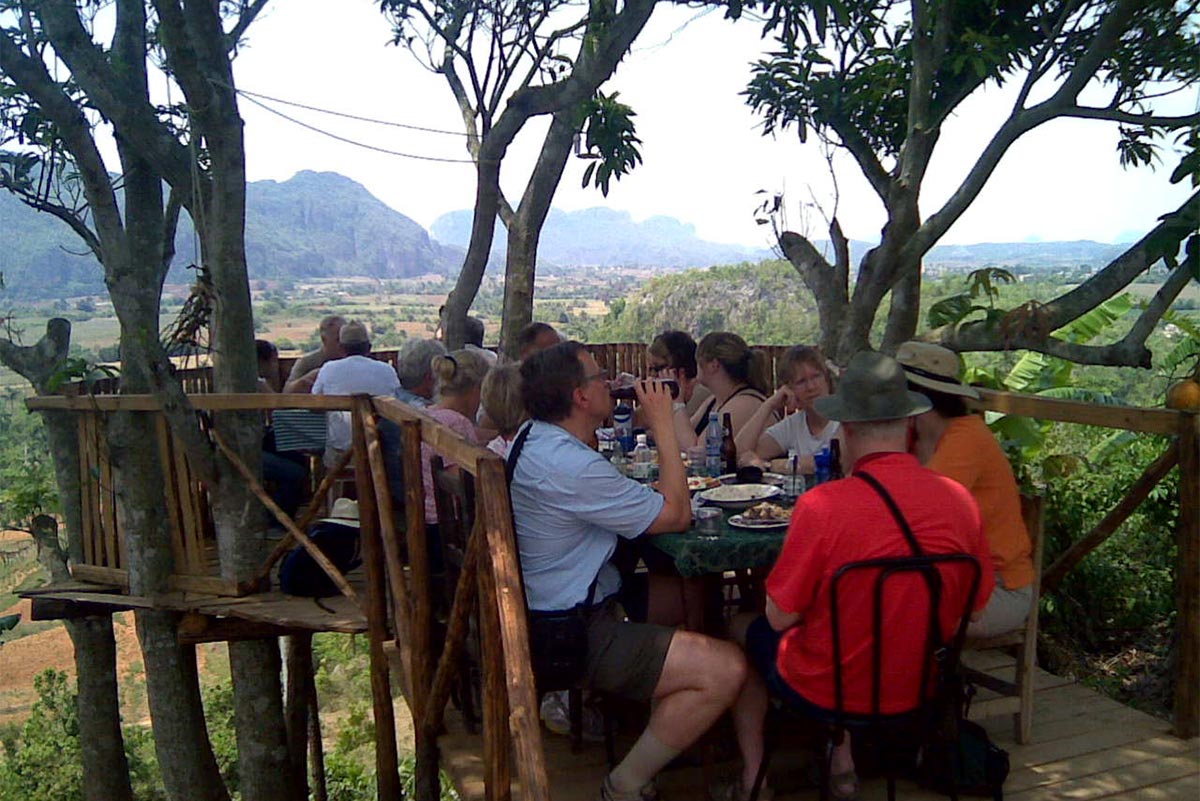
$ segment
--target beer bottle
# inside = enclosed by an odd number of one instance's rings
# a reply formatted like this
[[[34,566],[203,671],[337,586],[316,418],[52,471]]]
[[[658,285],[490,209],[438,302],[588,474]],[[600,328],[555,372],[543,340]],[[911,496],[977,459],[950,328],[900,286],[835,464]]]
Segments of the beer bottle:
[[[737,463],[737,451],[732,429],[731,417],[730,413],[724,413],[723,418],[723,437],[721,445],[721,457],[726,474],[735,474],[738,468]]]

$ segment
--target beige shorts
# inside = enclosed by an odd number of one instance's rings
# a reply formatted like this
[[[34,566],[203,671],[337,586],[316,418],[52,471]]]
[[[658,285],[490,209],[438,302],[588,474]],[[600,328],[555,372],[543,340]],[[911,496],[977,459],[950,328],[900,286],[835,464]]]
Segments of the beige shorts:
[[[1032,605],[1032,584],[1012,591],[1004,587],[997,573],[995,587],[980,618],[969,623],[967,633],[968,638],[978,639],[994,637],[1016,629],[1025,622]]]
[[[584,682],[587,687],[613,693],[634,700],[651,700],[660,677],[671,640],[675,632],[673,628],[652,624],[629,622],[619,602],[612,600],[597,609],[590,618],[588,628],[588,662]]]

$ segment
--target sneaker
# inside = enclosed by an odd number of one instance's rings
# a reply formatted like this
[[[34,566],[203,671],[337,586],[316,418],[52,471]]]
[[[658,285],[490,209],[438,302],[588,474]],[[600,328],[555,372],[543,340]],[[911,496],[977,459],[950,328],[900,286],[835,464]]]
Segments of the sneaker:
[[[565,736],[570,736],[570,717],[568,709],[569,697],[569,691],[548,692],[543,696],[540,706],[540,717],[547,729],[554,733]]]
[[[570,736],[570,701],[569,690],[545,693],[540,704],[540,716],[548,731],[564,736]],[[600,711],[585,703],[582,715],[582,726],[581,737],[584,741],[594,743],[604,741],[604,719]]]
[[[639,790],[631,793],[618,791],[612,787],[610,777],[606,775],[598,797],[599,801],[660,801],[656,786],[653,782],[648,783]]]

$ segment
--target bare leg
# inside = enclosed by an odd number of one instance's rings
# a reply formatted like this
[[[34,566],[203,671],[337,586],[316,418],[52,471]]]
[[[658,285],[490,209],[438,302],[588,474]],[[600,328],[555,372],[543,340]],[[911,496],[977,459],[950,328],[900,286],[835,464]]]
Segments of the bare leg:
[[[765,683],[756,670],[752,667],[748,669],[746,679],[732,709],[732,714],[736,737],[743,760],[742,779],[742,788],[752,788],[764,753],[763,738],[764,722],[768,704],[768,696]]]
[[[672,757],[693,744],[734,701],[746,681],[748,667],[740,650],[734,644],[680,630],[672,639],[654,695],[654,704],[647,730],[608,778],[614,787],[625,792],[633,791],[652,779]]]

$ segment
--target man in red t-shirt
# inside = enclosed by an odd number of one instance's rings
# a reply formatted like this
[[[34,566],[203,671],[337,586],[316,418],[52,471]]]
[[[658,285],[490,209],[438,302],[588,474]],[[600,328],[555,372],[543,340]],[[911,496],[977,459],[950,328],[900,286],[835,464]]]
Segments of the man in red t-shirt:
[[[834,573],[845,564],[866,559],[913,556],[913,550],[880,495],[863,478],[851,477],[826,483],[803,495],[795,507],[783,549],[767,580],[766,616],[755,621],[747,632],[747,651],[773,691],[795,706],[827,710],[835,709],[830,584]],[[843,461],[855,471],[870,474],[892,495],[925,554],[968,553],[985,566],[991,562],[975,501],[961,485],[921,466],[906,450],[912,417],[929,409],[925,396],[907,390],[905,374],[894,358],[862,351],[852,359],[835,394],[816,400],[818,412],[842,423]],[[928,595],[923,579],[913,575],[887,581],[880,709],[885,715],[910,710],[917,697],[926,638]],[[845,710],[850,713],[871,713],[871,575],[858,575],[839,583],[839,597]],[[952,637],[958,623],[954,610],[962,610],[971,586],[968,569],[943,567],[942,637]],[[835,798],[852,797],[857,790],[848,737],[834,750],[831,791]],[[992,572],[984,569],[972,608],[982,610],[992,590]],[[886,637],[897,630],[907,631],[905,637]]]

